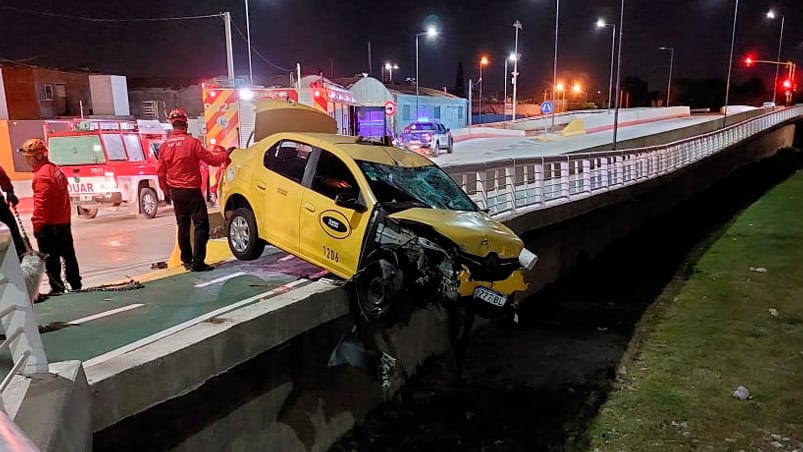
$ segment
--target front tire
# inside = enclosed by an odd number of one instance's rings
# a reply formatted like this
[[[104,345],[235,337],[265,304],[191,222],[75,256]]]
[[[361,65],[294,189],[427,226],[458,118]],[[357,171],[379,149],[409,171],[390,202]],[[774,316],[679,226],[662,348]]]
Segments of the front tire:
[[[151,219],[156,217],[158,210],[158,197],[156,191],[148,186],[140,190],[139,200],[141,213],[147,218]]]
[[[86,208],[78,206],[77,208],[77,212],[79,216],[79,217],[87,219],[92,219],[96,218],[97,215],[99,210],[98,208]]]
[[[394,263],[386,259],[378,259],[367,264],[356,279],[355,284],[357,302],[364,317],[370,321],[389,321],[392,314],[399,310],[404,286],[404,274]]]
[[[253,212],[247,208],[239,208],[234,210],[229,218],[227,228],[228,244],[232,253],[237,259],[247,261],[254,260],[261,256],[266,245],[265,241],[259,238],[256,222]]]
[[[452,154],[453,152],[453,142],[450,138],[447,149],[447,154]]]
[[[437,141],[436,140],[434,147],[430,148],[432,149],[431,153],[433,157],[437,157],[440,153],[440,143]]]

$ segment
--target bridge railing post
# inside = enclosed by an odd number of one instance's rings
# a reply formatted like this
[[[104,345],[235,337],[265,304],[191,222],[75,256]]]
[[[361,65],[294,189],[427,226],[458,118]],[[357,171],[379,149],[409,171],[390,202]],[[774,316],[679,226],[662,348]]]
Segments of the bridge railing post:
[[[570,180],[569,161],[569,157],[566,157],[566,159],[560,161],[560,171],[561,175],[560,184],[560,192],[561,198],[570,199]]]
[[[592,190],[591,179],[591,159],[590,155],[586,155],[582,160],[582,166],[583,184],[585,193],[591,194]]]

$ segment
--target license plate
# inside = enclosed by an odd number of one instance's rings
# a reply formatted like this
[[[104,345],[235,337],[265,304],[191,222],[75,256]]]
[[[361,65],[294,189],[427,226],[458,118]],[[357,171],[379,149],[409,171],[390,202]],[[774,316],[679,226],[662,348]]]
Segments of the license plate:
[[[493,305],[500,307],[504,306],[507,300],[506,296],[485,287],[476,287],[474,293],[474,297],[481,300]]]
[[[79,200],[83,202],[86,201],[92,201],[93,198],[92,195],[88,194],[81,194],[79,198]]]

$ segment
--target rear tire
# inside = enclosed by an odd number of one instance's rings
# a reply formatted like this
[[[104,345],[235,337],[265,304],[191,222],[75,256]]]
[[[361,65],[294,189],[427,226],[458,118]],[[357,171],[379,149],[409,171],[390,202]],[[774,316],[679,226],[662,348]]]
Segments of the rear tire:
[[[265,241],[259,238],[256,222],[253,212],[247,208],[239,208],[234,210],[229,218],[227,226],[227,239],[231,252],[237,259],[248,261],[258,259],[262,254],[266,245]]]
[[[447,149],[447,154],[452,154],[453,152],[453,142],[450,138],[449,143]]]
[[[149,187],[145,187],[140,190],[139,198],[140,210],[145,217],[151,219],[157,216],[158,208],[158,197],[155,190]]]

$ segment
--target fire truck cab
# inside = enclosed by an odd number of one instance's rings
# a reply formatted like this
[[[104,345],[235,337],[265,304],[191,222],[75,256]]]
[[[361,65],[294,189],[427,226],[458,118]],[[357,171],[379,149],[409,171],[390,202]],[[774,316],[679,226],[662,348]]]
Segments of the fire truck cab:
[[[156,170],[159,146],[167,137],[167,132],[155,121],[130,121],[93,119],[77,121],[48,121],[44,125],[50,160],[60,167],[69,181],[70,200],[80,216],[93,219],[101,207],[118,207],[122,205],[137,206],[137,212],[148,218],[155,218],[159,204],[165,201],[165,195],[159,186]]]

